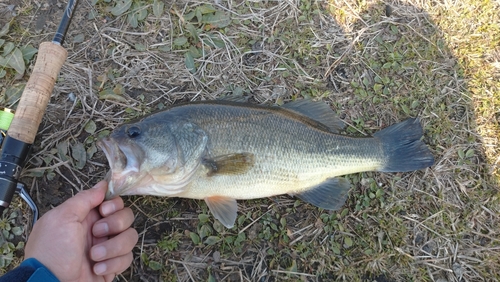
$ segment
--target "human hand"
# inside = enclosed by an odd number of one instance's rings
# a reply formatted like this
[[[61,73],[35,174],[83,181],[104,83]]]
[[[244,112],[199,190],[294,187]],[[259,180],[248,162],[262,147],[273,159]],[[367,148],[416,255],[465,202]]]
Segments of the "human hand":
[[[72,281],[112,281],[116,274],[123,272],[131,264],[133,257],[132,250],[138,239],[137,231],[130,227],[134,219],[133,213],[130,208],[124,208],[123,200],[119,197],[103,202],[107,188],[107,182],[101,181],[92,188],[81,192],[45,214],[36,223],[29,237],[25,250],[25,258],[35,258],[47,267],[61,282]]]

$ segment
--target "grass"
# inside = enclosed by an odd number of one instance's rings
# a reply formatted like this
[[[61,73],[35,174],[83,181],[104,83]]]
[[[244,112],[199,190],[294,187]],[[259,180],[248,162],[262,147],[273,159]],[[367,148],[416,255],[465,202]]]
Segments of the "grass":
[[[211,99],[231,93],[251,95],[259,103],[281,103],[300,97],[323,99],[348,125],[346,134],[363,136],[411,116],[419,116],[425,131],[424,141],[429,145],[436,159],[433,168],[417,172],[390,174],[368,172],[347,176],[354,186],[342,210],[334,212],[321,210],[288,196],[239,202],[237,226],[229,231],[215,221],[202,201],[145,197],[129,197],[127,202],[137,215],[134,225],[141,234],[132,267],[118,278],[122,281],[494,281],[500,280],[499,180],[500,96],[500,28],[499,3],[494,1],[361,1],[339,0],[319,1],[295,0],[270,2],[221,1],[219,5],[189,1],[166,2],[160,14],[152,12],[157,1],[135,2],[150,12],[146,18],[129,19],[132,10],[114,16],[111,11],[114,2],[81,3],[73,22],[86,27],[70,29],[67,39],[68,59],[62,71],[23,178],[43,212],[79,190],[90,186],[105,176],[106,159],[92,147],[97,136],[107,134],[118,124],[180,101]],[[32,16],[43,13],[43,9],[24,9],[14,20],[16,28],[7,35],[10,41],[35,44],[49,39],[51,25],[41,32],[34,31]],[[22,258],[22,235],[3,228],[8,244],[3,247],[7,262],[2,270],[15,266]],[[0,223],[4,226],[27,222],[27,207],[16,200],[11,211]],[[0,86],[3,95],[27,80],[8,71]],[[219,26],[210,19],[225,20],[228,15],[232,21]],[[205,18],[185,19],[201,10]],[[83,149],[87,153],[84,164],[80,158]]]

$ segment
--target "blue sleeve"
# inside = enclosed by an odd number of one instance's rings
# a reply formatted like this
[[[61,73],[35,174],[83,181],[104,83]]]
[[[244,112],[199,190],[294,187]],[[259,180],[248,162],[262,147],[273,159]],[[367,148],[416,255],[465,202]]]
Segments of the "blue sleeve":
[[[9,282],[13,281],[24,282],[59,282],[55,275],[52,274],[44,265],[34,258],[29,258],[21,263],[19,266],[0,277],[0,282]]]

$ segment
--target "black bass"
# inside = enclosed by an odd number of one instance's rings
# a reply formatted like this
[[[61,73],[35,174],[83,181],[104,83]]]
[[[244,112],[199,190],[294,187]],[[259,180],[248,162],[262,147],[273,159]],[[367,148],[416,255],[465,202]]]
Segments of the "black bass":
[[[307,202],[324,209],[335,210],[341,207],[346,201],[350,185],[347,180],[336,176],[366,171],[403,172],[421,169],[431,166],[434,162],[433,156],[421,139],[423,131],[418,119],[412,118],[388,127],[367,138],[355,138],[338,134],[344,124],[325,103],[302,100],[288,103],[281,107],[270,107],[230,101],[218,100],[217,101],[197,102],[174,106],[167,110],[147,116],[136,122],[121,125],[99,143],[110,164],[108,199],[121,195],[148,195],[204,199],[212,213],[227,228],[233,227],[237,214],[237,199],[252,199],[284,194],[291,194]]]

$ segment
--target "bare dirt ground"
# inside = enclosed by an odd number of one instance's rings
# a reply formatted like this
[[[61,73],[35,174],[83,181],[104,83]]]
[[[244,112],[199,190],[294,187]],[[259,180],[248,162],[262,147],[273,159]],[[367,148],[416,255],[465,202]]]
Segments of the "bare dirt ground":
[[[105,177],[108,165],[103,153],[95,147],[95,141],[119,124],[176,103],[214,98],[230,94],[250,95],[255,103],[280,104],[298,98],[312,98],[329,104],[348,126],[344,134],[364,136],[409,117],[420,117],[425,133],[424,140],[435,154],[436,162],[430,169],[402,174],[364,173],[348,176],[353,188],[342,210],[333,212],[322,210],[288,196],[239,202],[238,226],[228,230],[215,221],[202,201],[135,196],[125,198],[136,214],[134,226],[141,234],[131,269],[117,277],[117,281],[494,281],[500,280],[500,249],[498,169],[500,51],[499,3],[492,1],[335,1],[136,1],[127,9],[123,1],[81,0],[64,44],[69,54],[58,80],[22,179],[27,185],[42,214],[82,189],[87,189]],[[65,0],[0,1],[0,23],[13,22],[5,39],[23,47],[51,40],[65,6]],[[29,62],[26,75],[17,75],[11,69],[0,81],[5,106],[15,107],[15,94],[26,82],[33,62]],[[31,217],[28,208],[17,199],[3,220],[24,227]],[[4,255],[13,254],[2,270],[16,266],[23,258],[22,243],[19,248],[3,246]],[[16,246],[28,236],[29,229],[9,239]]]

